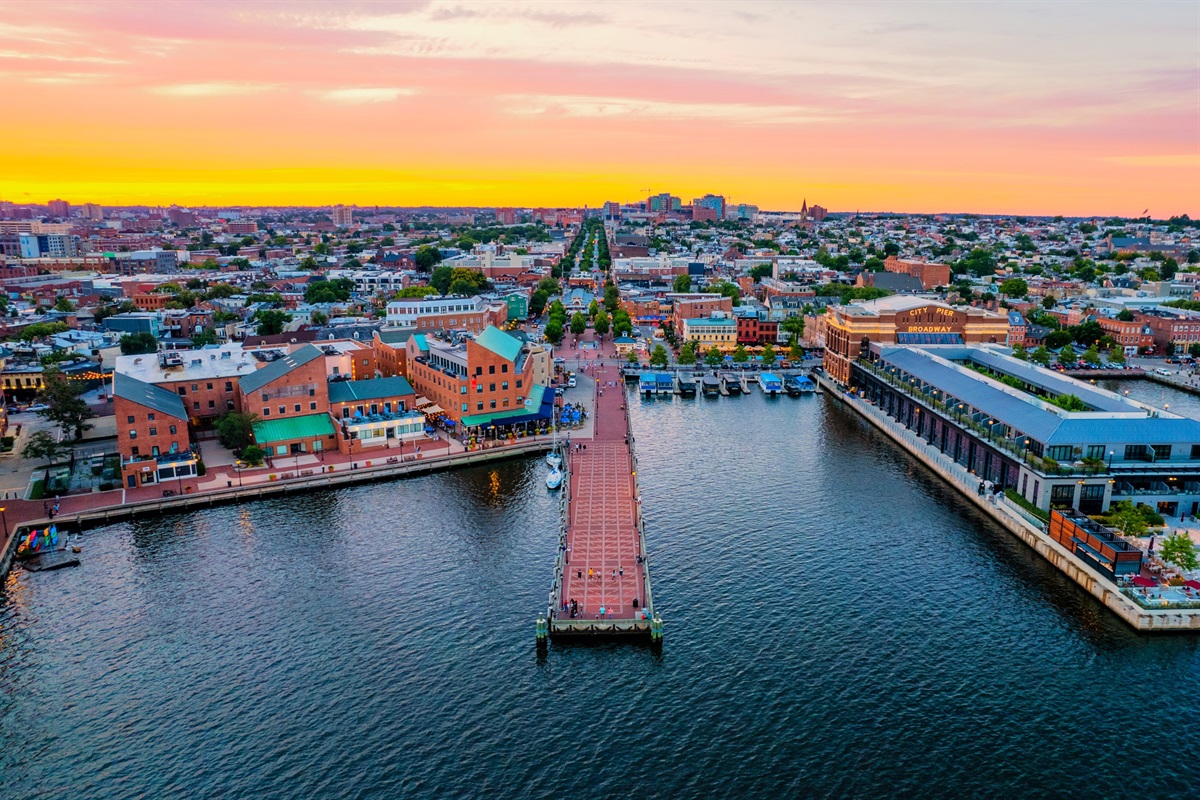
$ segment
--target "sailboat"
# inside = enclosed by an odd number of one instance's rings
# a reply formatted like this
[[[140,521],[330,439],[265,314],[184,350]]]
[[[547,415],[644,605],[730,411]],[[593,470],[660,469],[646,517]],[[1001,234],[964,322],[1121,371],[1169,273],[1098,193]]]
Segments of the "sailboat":
[[[555,470],[560,469],[562,462],[562,457],[559,452],[558,443],[558,421],[552,421],[553,431],[552,450],[547,454],[546,459],[547,464]]]
[[[556,467],[551,470],[546,479],[547,488],[551,490],[555,490],[560,488],[563,480],[563,472],[558,468]]]

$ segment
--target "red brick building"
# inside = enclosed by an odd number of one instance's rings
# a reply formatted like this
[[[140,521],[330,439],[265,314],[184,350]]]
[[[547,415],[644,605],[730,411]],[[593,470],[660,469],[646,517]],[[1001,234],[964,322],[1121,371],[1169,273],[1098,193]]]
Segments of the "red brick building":
[[[1126,321],[1103,317],[1098,317],[1097,321],[1101,328],[1122,347],[1143,349],[1152,347],[1155,343],[1152,329],[1144,323],[1136,320]]]
[[[779,326],[779,321],[762,319],[756,316],[738,316],[737,321],[737,344],[751,346],[755,346],[770,343],[774,345],[777,341]]]
[[[895,256],[890,256],[885,259],[884,264],[885,269],[890,272],[912,275],[920,281],[923,289],[928,290],[936,287],[949,285],[951,281],[951,267],[946,264],[910,261],[903,261]]]
[[[671,321],[674,328],[681,336],[683,332],[683,320],[690,319],[711,318],[716,312],[721,312],[727,315],[732,315],[732,298],[714,293],[671,293],[666,296],[672,303]]]
[[[239,389],[243,410],[257,414],[261,420],[254,425],[254,442],[264,449],[271,458],[336,449],[337,445],[334,428],[329,416],[329,395],[326,376],[325,352],[307,343],[291,353],[270,350],[258,351],[253,355],[264,363],[257,370],[241,379]]]
[[[1200,313],[1160,309],[1152,311],[1144,311],[1134,312],[1135,322],[1144,326],[1149,330],[1155,352],[1166,352],[1169,345],[1173,345],[1176,349],[1185,350],[1193,343],[1200,343]]]
[[[117,441],[122,470],[122,487],[133,488],[165,481],[180,481],[180,487],[186,491],[185,481],[195,477],[197,459],[193,453],[189,432],[187,412],[179,396],[167,390],[119,373],[114,376],[114,413],[117,426]]]
[[[475,338],[456,345],[430,339],[420,334],[412,335],[407,342],[407,356],[409,376],[418,393],[440,408],[442,413],[457,423],[470,418],[474,421],[524,409],[534,387],[532,376],[532,360],[526,357],[521,341],[491,326]]]

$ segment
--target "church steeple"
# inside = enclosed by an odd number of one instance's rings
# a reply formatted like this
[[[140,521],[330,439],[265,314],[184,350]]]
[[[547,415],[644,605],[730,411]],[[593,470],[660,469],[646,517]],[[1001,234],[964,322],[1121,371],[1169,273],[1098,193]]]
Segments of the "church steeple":
[[[805,198],[802,205],[802,211],[801,209],[802,218],[807,218],[808,214],[808,210],[806,198]]]

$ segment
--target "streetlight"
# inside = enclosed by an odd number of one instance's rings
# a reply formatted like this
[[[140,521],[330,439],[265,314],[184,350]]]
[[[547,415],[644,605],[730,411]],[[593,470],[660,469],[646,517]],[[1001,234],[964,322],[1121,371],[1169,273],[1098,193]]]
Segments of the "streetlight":
[[[1112,467],[1112,461],[1116,451],[1110,450],[1108,453],[1108,469],[1111,473]]]
[[[1028,450],[1030,443],[1030,439],[1026,438],[1024,441],[1024,449],[1023,460],[1028,461]]]
[[[3,522],[5,535],[7,538],[8,531],[8,527],[5,512],[7,507],[0,507],[0,518]]]

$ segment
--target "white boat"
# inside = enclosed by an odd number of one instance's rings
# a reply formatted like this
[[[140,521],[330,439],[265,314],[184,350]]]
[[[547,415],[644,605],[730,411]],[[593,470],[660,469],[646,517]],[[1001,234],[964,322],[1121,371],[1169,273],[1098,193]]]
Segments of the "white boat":
[[[563,478],[563,472],[556,468],[555,467],[549,474],[546,479],[546,484],[548,489],[553,490],[560,488]]]
[[[556,470],[562,465],[562,456],[555,450],[547,454],[546,459],[547,464]]]

